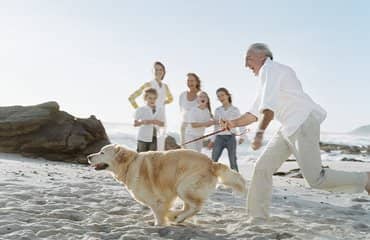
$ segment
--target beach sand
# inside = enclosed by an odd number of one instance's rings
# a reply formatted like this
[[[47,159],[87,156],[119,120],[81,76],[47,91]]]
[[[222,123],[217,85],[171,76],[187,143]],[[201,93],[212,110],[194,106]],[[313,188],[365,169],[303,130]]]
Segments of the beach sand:
[[[233,195],[229,189],[218,188],[206,203],[200,213],[180,226],[169,226],[161,227],[153,226],[154,221],[150,210],[133,200],[126,190],[105,171],[97,172],[88,166],[48,161],[41,159],[30,159],[11,154],[0,154],[0,239],[136,239],[241,239],[370,239],[370,197],[365,194],[338,194],[307,188],[303,179],[280,177],[274,177],[274,187],[270,221],[260,225],[247,224],[248,216],[245,209],[246,201],[242,196]],[[360,171],[370,171],[370,163],[356,163],[333,162],[324,164],[333,168]],[[239,160],[240,168],[245,179],[250,180],[253,161]],[[295,162],[287,162],[281,168],[285,170],[297,167]],[[177,207],[181,206],[179,201]]]

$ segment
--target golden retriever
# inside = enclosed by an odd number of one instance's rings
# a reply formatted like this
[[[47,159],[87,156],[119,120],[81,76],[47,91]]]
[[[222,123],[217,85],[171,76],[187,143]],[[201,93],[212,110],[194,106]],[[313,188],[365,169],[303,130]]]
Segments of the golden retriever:
[[[182,149],[165,151],[153,151],[138,153],[125,147],[113,143],[102,148],[100,152],[92,154],[87,157],[90,164],[97,170],[101,170],[105,169],[111,172],[114,178],[125,185],[128,190],[135,200],[151,208],[155,218],[155,225],[163,225],[171,221],[176,223],[180,223],[194,215],[200,210],[202,205],[209,195],[215,188],[217,182],[230,187],[239,192],[244,194],[246,190],[246,183],[242,176],[225,165],[220,163],[215,163],[205,155],[191,150]],[[178,197],[184,201],[183,210],[179,211],[171,211],[170,209],[174,201]]]

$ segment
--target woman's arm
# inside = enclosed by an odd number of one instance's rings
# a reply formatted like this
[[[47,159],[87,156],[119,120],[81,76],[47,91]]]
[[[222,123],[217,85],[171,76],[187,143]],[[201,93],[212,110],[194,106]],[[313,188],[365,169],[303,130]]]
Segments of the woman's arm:
[[[136,102],[136,98],[141,95],[144,89],[148,87],[150,87],[150,83],[148,82],[147,82],[140,87],[140,88],[130,95],[128,99],[131,104],[135,109],[138,108],[138,104]]]
[[[211,121],[203,122],[194,122],[190,123],[193,128],[209,127],[215,124],[215,121],[213,120],[209,120]]]
[[[173,101],[173,97],[171,93],[167,84],[165,85],[166,89],[166,97],[165,104],[168,104],[172,102]]]
[[[136,120],[135,119],[134,124],[135,127],[143,125],[156,124],[153,122],[157,120]]]

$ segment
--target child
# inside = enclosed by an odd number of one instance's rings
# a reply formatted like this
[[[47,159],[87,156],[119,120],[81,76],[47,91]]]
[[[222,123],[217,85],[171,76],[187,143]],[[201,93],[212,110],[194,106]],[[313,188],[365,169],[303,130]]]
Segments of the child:
[[[164,112],[162,106],[156,106],[156,101],[158,96],[157,91],[153,88],[149,88],[144,91],[144,100],[147,104],[137,109],[135,113],[135,117],[134,126],[136,127],[140,127],[138,131],[137,140],[137,152],[153,151],[157,150],[157,135],[160,127],[164,127]]]
[[[206,128],[213,125],[215,123],[212,118],[209,98],[206,92],[200,91],[197,95],[198,106],[191,108],[186,114],[185,119],[186,123],[185,136],[185,143],[196,138],[203,136]],[[186,144],[184,147],[187,149],[192,149],[201,152],[202,146],[203,145],[202,140],[199,140],[194,142]]]
[[[224,149],[226,148],[228,152],[230,167],[236,171],[238,171],[236,152],[237,144],[235,133],[235,128],[230,131],[225,131],[217,134],[209,143],[208,147],[211,148],[213,147],[212,154],[212,159],[216,162],[218,161]],[[222,105],[215,110],[215,120],[219,122],[221,120],[232,120],[237,118],[241,116],[240,112],[238,108],[232,105],[232,100],[231,95],[226,88],[219,88],[216,92],[218,99]],[[239,129],[242,134],[239,140],[239,144],[242,144],[244,142],[245,134],[245,127],[240,127]],[[219,124],[215,124],[215,131],[219,130],[220,128]]]

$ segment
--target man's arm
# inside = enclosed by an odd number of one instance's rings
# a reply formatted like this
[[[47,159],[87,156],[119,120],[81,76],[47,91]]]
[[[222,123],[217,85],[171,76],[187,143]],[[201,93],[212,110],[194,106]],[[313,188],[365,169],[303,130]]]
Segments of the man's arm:
[[[274,112],[268,109],[264,109],[262,113],[261,119],[258,125],[258,129],[255,136],[251,146],[253,150],[257,150],[258,149],[262,146],[262,142],[265,129],[267,128],[271,121],[274,117]]]
[[[257,117],[254,115],[248,112],[238,118],[230,121],[226,122],[226,128],[229,129],[237,127],[246,126],[252,123],[257,121]]]

